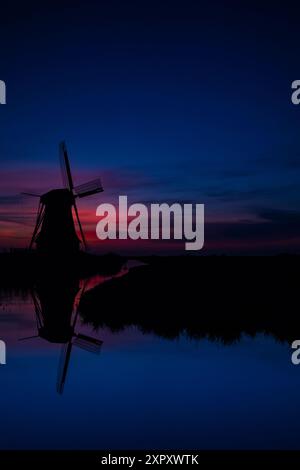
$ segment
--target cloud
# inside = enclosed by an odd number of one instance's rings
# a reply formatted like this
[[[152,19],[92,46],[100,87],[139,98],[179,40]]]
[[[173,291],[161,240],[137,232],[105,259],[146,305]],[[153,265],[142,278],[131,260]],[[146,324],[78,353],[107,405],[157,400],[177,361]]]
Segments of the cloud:
[[[270,209],[258,209],[253,215],[253,220],[238,220],[234,222],[227,222],[217,223],[213,222],[206,225],[206,239],[212,242],[218,241],[220,242],[228,241],[235,242],[237,246],[240,244],[248,243],[250,248],[252,243],[256,246],[260,243],[266,245],[269,243],[273,246],[274,242],[277,242],[279,251],[282,243],[292,240],[298,239],[298,247],[300,250],[300,212],[295,211]]]
[[[15,205],[21,203],[23,197],[20,195],[0,195],[0,206],[3,205]]]
[[[226,202],[252,200],[262,195],[266,195],[269,191],[266,189],[261,190],[261,189],[244,190],[234,189],[226,189],[222,190],[210,190],[205,193],[207,197],[216,199],[219,201]]]
[[[16,214],[10,215],[4,214],[0,214],[0,222],[5,223],[9,223],[27,225],[32,225],[33,220],[31,216],[27,215]]]
[[[275,184],[271,187],[264,187],[256,185],[251,189],[243,189],[239,188],[233,189],[229,188],[225,189],[210,188],[206,190],[204,194],[208,197],[220,202],[243,202],[248,201],[250,205],[252,201],[256,201],[260,202],[267,199],[271,199],[274,201],[283,195],[285,198],[289,198],[296,202],[300,198],[299,189],[299,184],[294,183],[283,185]]]
[[[300,211],[283,210],[277,209],[259,209],[256,214],[262,219],[266,220],[267,222],[282,226],[291,225],[295,228],[300,228]]]

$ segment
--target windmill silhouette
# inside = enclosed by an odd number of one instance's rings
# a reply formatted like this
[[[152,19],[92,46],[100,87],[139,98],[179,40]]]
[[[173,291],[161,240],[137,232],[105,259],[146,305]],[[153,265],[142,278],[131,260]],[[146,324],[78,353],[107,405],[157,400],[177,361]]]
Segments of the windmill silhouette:
[[[77,332],[76,324],[78,320],[80,300],[84,294],[87,284],[83,283],[80,287],[79,281],[74,280],[64,283],[62,279],[56,280],[51,284],[49,281],[44,279],[39,282],[31,291],[36,318],[37,335],[18,339],[22,341],[33,339],[39,337],[51,343],[61,344],[62,348],[58,371],[57,384],[57,391],[60,395],[63,393],[69,367],[73,346],[75,346],[95,354],[99,354],[103,343],[101,340]]]
[[[59,147],[60,153],[61,170],[64,188],[58,189],[53,189],[46,193],[40,196],[32,193],[22,193],[31,196],[35,196],[40,198],[36,222],[29,248],[32,249],[35,243],[37,251],[44,253],[58,253],[73,254],[79,252],[81,243],[86,249],[86,241],[80,220],[77,207],[75,202],[76,198],[83,198],[103,191],[101,180],[97,179],[78,186],[74,186],[67,150],[65,142],[61,142]],[[81,241],[78,237],[76,233],[73,209],[80,233]]]

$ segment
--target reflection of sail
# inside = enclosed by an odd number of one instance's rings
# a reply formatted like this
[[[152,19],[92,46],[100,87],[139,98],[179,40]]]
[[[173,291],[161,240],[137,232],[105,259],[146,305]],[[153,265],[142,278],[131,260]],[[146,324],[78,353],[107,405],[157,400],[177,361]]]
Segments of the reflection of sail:
[[[79,313],[79,303],[87,284],[80,285],[79,280],[69,279],[56,279],[56,283],[49,279],[44,279],[43,282],[39,282],[31,292],[35,309],[37,328],[38,334],[27,338],[22,338],[23,340],[38,337],[42,338],[51,343],[63,344],[58,374],[57,389],[59,393],[63,392],[64,387],[68,371],[71,355],[73,345],[94,353],[99,353],[102,345],[102,341],[92,337],[79,333],[75,332],[76,325]]]
[[[67,374],[71,355],[72,347],[72,341],[68,341],[70,342],[68,343],[62,347],[62,352],[58,371],[57,388],[58,393],[62,394],[63,392]]]
[[[62,347],[60,362],[58,371],[57,388],[58,393],[62,394],[63,392],[67,374],[73,345],[74,345],[93,353],[99,354],[102,346],[103,342],[94,338],[87,336],[74,334],[75,338],[73,342],[71,339],[67,344]]]
[[[62,347],[62,351],[58,370],[57,389],[58,393],[62,394],[63,392],[66,379],[71,356],[72,349],[73,345],[77,346],[94,353],[99,353],[102,345],[102,341],[96,339],[85,335],[75,333],[75,328],[78,316],[79,310],[79,302],[82,295],[85,289],[85,284],[81,291],[77,302],[75,301],[77,304],[72,327],[72,334],[67,344]]]

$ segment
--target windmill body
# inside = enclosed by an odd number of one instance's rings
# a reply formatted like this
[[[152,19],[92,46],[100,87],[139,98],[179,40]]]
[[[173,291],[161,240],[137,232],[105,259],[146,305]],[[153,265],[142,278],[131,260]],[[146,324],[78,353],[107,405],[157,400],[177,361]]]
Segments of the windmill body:
[[[72,255],[78,253],[82,245],[86,249],[86,243],[76,204],[76,198],[83,198],[103,191],[102,185],[99,179],[74,187],[67,150],[64,141],[60,146],[61,165],[64,188],[51,190],[41,196],[38,210],[36,223],[30,245],[30,249],[36,246],[37,251],[44,254],[61,254]],[[81,238],[78,237],[76,233],[75,220],[77,222]]]
[[[73,208],[75,201],[73,194],[67,189],[54,189],[41,196],[40,205],[41,216],[43,217],[40,230],[34,239],[38,251],[46,253],[50,253],[60,251],[72,253],[76,253],[80,247],[80,240],[76,233],[73,215]]]

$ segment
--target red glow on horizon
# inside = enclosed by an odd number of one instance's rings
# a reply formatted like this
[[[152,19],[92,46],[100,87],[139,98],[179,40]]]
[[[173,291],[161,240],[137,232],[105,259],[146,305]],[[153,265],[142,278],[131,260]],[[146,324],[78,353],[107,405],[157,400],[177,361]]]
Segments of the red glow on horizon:
[[[21,192],[32,192],[38,194],[42,194],[53,188],[62,187],[59,166],[53,166],[33,168],[28,167],[5,169],[0,173],[0,183],[2,195],[0,199],[0,249],[27,248],[34,228],[38,205],[38,198],[21,196]],[[96,215],[96,209],[99,204],[106,203],[118,204],[119,194],[129,194],[131,202],[142,202],[145,198],[144,189],[147,185],[147,178],[140,174],[105,170],[101,175],[105,192],[93,197],[79,200],[77,202],[80,217],[88,244],[91,251],[102,253],[109,252],[137,254],[180,254],[187,253],[184,249],[184,241],[172,240],[110,240],[100,241],[96,235],[96,226],[99,219]],[[272,251],[276,252],[299,250],[300,241],[297,237],[290,238],[276,233],[269,239],[261,238],[257,235],[246,239],[222,236],[222,227],[226,226],[234,227],[243,218],[230,213],[208,218],[206,212],[205,239],[204,249],[199,253],[214,252],[234,253],[239,252]],[[94,178],[95,173],[82,170],[74,173],[74,181],[78,184]],[[214,226],[213,234],[208,234],[210,226]],[[251,223],[259,222],[254,219]],[[117,212],[117,222],[119,217]]]

